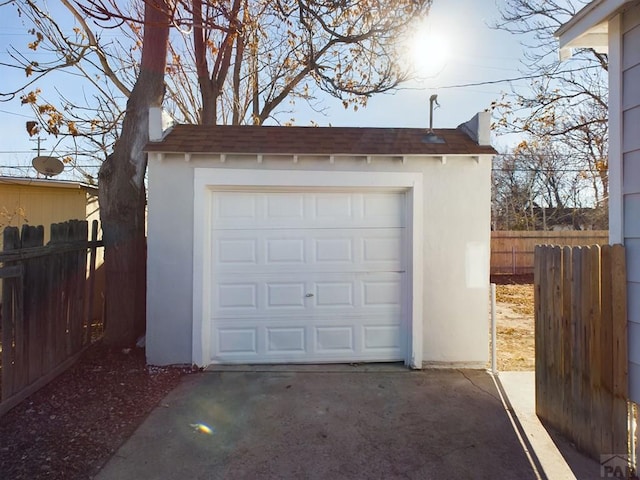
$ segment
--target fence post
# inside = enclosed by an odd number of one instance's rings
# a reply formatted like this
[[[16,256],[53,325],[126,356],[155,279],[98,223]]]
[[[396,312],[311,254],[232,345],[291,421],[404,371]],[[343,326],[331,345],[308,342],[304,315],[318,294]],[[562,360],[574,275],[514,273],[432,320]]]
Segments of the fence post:
[[[498,372],[497,365],[497,336],[496,313],[496,286],[495,282],[490,284],[491,306],[491,373],[496,376]]]
[[[515,275],[516,273],[516,250],[515,246],[512,246],[512,274]]]
[[[88,286],[88,292],[86,320],[87,327],[85,343],[90,345],[92,338],[92,326],[94,302],[94,292],[96,265],[97,248],[94,243],[97,242],[98,230],[98,220],[93,220],[92,224],[90,240],[92,244],[90,248],[89,271]]]

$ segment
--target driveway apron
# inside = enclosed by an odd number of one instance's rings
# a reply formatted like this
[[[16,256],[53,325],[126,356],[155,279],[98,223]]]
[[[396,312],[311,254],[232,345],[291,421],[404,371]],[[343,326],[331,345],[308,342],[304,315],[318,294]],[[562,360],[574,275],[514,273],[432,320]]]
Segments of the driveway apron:
[[[501,398],[500,389],[486,372],[474,370],[437,370],[411,371],[397,365],[365,366],[240,367],[200,373],[189,377],[160,404],[137,431],[120,449],[97,476],[99,480],[124,479],[369,479],[526,479],[547,478],[537,471]]]

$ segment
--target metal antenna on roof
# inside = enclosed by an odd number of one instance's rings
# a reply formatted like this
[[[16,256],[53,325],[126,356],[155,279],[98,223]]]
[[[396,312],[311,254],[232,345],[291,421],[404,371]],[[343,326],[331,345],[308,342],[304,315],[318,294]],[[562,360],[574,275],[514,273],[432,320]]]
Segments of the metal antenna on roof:
[[[440,107],[440,105],[437,101],[437,94],[432,94],[429,101],[430,103],[429,126],[429,131],[432,132],[433,130],[433,116],[434,104],[438,107]]]
[[[35,139],[29,139],[30,141],[37,142],[37,147],[33,149],[31,149],[37,151],[37,156],[40,156],[41,154],[42,147],[41,144],[43,139],[41,139],[43,138],[39,136]]]

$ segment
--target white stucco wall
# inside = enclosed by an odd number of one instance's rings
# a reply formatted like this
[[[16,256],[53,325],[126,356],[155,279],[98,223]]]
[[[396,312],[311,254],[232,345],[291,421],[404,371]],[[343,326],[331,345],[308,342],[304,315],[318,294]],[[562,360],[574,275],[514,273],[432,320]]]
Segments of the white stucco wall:
[[[188,162],[183,155],[165,155],[151,154],[149,164],[147,338],[147,358],[149,363],[159,365],[192,362],[193,289],[194,197],[194,168],[271,169],[289,171],[343,171],[392,172],[419,172],[423,179],[424,205],[420,206],[424,225],[423,302],[423,362],[428,365],[457,365],[484,366],[488,357],[488,302],[490,235],[490,180],[491,156],[484,156],[479,158],[448,156],[445,163],[438,157],[408,157],[404,164],[398,160],[374,158],[370,164],[359,158],[336,158],[333,164],[327,158],[299,158],[295,164],[292,157],[274,158],[265,157],[260,164],[254,155],[243,159],[227,159],[223,164],[218,156],[193,155]]]

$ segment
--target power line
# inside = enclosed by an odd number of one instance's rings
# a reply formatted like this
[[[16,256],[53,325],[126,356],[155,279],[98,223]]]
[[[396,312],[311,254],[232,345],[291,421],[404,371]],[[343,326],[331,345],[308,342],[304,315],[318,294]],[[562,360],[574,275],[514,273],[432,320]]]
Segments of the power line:
[[[77,168],[97,168],[100,166],[96,164],[92,165],[65,165],[66,170],[71,170]],[[0,169],[4,168],[19,169],[32,168],[32,166],[27,164],[23,165],[4,165],[0,164]]]
[[[566,168],[550,169],[519,168],[501,168],[495,167],[490,170],[493,172],[518,172],[541,173],[573,173],[592,172],[587,169],[570,169]],[[94,168],[100,166],[97,164],[93,164],[69,165],[68,168]],[[0,168],[30,168],[30,165],[0,165]]]
[[[34,118],[34,115],[29,116],[22,114],[4,110],[0,110],[0,113],[2,113],[10,115],[19,116],[24,118],[28,118],[30,119]]]
[[[596,173],[592,170],[586,169],[545,169],[523,168],[516,168],[512,169],[506,168],[492,168],[492,172],[517,172],[540,173],[580,173],[587,172]]]
[[[464,84],[444,85],[432,87],[434,90],[441,89],[465,88],[470,87],[514,82],[524,80],[531,80],[539,78],[549,78],[549,73],[539,73],[541,74],[526,75],[515,77],[484,81],[466,83]],[[600,69],[601,67],[593,65],[595,66],[587,66],[566,71],[553,72],[554,77],[564,74],[583,70]]]

